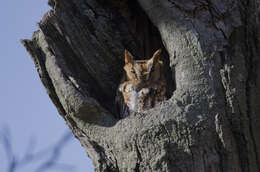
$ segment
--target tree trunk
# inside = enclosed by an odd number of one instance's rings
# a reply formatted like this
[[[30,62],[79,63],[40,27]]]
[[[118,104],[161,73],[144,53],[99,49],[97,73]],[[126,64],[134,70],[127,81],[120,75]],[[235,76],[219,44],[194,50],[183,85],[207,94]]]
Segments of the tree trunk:
[[[22,42],[34,60],[41,79],[50,97],[61,115],[85,149],[95,165],[95,171],[108,172],[138,171],[211,172],[255,172],[260,171],[260,134],[256,134],[260,127],[260,82],[258,24],[256,17],[256,2],[252,0],[201,0],[197,1],[181,0],[124,0],[50,0],[49,3],[54,9],[45,14],[39,25],[40,30],[34,33],[32,40],[23,40]],[[167,78],[169,99],[163,102],[154,108],[144,113],[134,113],[123,119],[119,119],[113,103],[122,72],[124,59],[123,54],[125,48],[138,57],[149,57],[157,48],[164,48],[163,60],[166,65],[165,73]]]

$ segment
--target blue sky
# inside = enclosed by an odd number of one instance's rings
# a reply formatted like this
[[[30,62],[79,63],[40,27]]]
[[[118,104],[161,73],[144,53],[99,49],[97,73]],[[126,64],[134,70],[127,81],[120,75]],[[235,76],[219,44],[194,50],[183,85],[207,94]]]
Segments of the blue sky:
[[[28,54],[20,43],[20,39],[31,38],[33,31],[37,30],[37,22],[40,21],[41,17],[49,8],[47,4],[47,0],[8,0],[1,2],[0,11],[0,59],[0,108],[0,132],[5,126],[9,126],[14,151],[18,156],[22,156],[28,145],[30,138],[33,137],[37,140],[36,150],[41,150],[57,142],[68,129],[63,119],[59,116],[57,111],[47,95],[45,90],[41,83],[33,63]],[[74,165],[78,172],[88,172],[95,171],[91,161],[87,156],[84,150],[76,139],[73,136],[63,151],[59,162]],[[3,147],[0,143],[0,172],[6,172],[6,157],[4,153]],[[17,170],[20,172],[34,172],[33,168],[28,166]]]

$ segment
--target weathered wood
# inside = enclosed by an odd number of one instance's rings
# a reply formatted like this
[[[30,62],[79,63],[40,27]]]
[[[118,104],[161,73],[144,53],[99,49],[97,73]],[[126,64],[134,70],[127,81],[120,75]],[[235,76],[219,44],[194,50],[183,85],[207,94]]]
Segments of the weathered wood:
[[[22,42],[34,60],[41,79],[50,97],[65,120],[92,159],[95,166],[95,171],[151,171],[212,172],[221,171],[232,172],[260,171],[260,135],[256,133],[260,128],[260,103],[259,52],[258,25],[256,25],[256,6],[253,0],[242,1],[214,0],[191,1],[175,0],[144,0],[130,1],[80,0],[65,1],[61,0],[52,0],[48,3],[54,8],[43,17],[39,25],[40,30],[36,32],[31,40],[23,40]],[[125,48],[131,51],[135,56],[144,57],[150,57],[155,50],[164,46],[168,53],[164,52],[165,62],[168,66],[166,72],[169,88],[170,99],[144,113],[132,114],[124,119],[118,119],[114,104],[116,90],[122,74],[123,52]],[[173,93],[175,82],[176,88]]]

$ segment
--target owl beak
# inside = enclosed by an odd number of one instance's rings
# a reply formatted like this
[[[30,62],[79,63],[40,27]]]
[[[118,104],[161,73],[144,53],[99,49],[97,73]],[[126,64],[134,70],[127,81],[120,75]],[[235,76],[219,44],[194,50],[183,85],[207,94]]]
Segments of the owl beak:
[[[148,72],[146,72],[142,74],[143,75],[139,77],[141,78],[139,78],[141,83],[143,83],[147,81],[148,81],[149,77],[149,76]]]

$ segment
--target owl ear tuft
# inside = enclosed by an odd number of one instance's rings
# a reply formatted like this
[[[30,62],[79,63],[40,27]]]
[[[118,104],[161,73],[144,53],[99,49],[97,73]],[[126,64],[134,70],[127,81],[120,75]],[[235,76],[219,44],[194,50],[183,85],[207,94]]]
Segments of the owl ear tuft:
[[[159,59],[161,51],[163,50],[160,49],[158,50],[154,53],[152,57],[148,62],[150,65],[153,65],[157,63]]]
[[[124,53],[125,57],[125,64],[131,63],[132,65],[134,61],[133,58],[133,57],[131,53],[125,49]]]
[[[152,58],[153,62],[157,62],[158,61],[162,50],[160,49],[159,49],[153,54]]]

